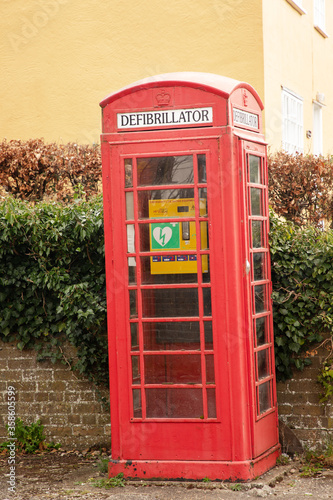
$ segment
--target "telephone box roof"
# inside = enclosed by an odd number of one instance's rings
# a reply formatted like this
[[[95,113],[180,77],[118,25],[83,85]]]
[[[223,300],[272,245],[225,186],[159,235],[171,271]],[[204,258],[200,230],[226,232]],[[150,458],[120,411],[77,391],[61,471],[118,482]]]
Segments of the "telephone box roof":
[[[157,75],[140,80],[125,87],[116,92],[109,95],[100,102],[100,106],[104,107],[108,104],[124,96],[135,92],[144,88],[163,87],[171,86],[198,87],[202,89],[222,96],[227,99],[237,88],[247,88],[254,96],[262,110],[264,106],[258,94],[252,86],[247,83],[239,81],[223,76],[210,73],[196,72],[176,72]]]

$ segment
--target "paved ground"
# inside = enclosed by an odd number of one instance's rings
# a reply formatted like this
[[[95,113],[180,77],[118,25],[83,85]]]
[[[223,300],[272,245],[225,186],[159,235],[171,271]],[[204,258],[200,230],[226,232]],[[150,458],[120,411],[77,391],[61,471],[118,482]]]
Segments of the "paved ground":
[[[316,477],[309,478],[301,476],[301,465],[298,461],[291,462],[287,465],[276,467],[256,481],[242,485],[238,484],[192,482],[177,483],[173,482],[125,482],[125,485],[109,489],[97,487],[100,481],[104,481],[108,478],[101,470],[102,461],[107,461],[105,456],[90,455],[84,456],[76,452],[65,453],[57,452],[42,455],[18,456],[15,466],[15,493],[11,493],[8,489],[9,472],[8,457],[0,457],[0,500],[10,499],[21,500],[69,500],[73,499],[94,500],[237,500],[269,497],[273,499],[296,500],[311,498],[320,500],[333,499],[333,468],[325,469]]]

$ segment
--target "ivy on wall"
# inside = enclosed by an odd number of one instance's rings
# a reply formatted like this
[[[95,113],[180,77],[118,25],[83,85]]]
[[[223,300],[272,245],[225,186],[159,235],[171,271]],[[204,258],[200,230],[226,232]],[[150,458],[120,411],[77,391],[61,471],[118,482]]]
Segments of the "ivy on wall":
[[[18,349],[33,348],[38,350],[38,360],[49,359],[54,362],[59,359],[70,364],[73,369],[86,376],[97,385],[108,387],[108,374],[106,326],[106,298],[102,196],[86,201],[76,200],[70,205],[41,202],[35,205],[9,197],[5,198],[0,205],[0,339],[4,341],[16,341]],[[76,359],[64,359],[62,346],[65,340],[77,349]]]
[[[333,359],[332,345],[333,327],[333,231],[324,232],[314,227],[305,227],[301,228],[290,222],[283,221],[271,212],[270,223],[270,243],[272,270],[273,297],[273,313],[276,359],[276,368],[278,377],[284,379],[292,377],[292,368],[301,369],[310,362],[309,358],[300,355],[308,350],[312,344],[323,341],[323,335],[327,337],[326,342],[329,348],[325,367],[332,367]]]

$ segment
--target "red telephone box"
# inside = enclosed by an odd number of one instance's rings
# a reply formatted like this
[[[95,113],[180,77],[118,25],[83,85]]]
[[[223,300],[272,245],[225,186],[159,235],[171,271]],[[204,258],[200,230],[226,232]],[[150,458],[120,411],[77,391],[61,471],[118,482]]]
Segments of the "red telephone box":
[[[250,85],[220,76],[200,73],[176,73],[157,76],[138,82],[110,95],[101,102],[103,110],[102,148],[111,404],[112,456],[110,475],[123,472],[126,477],[248,480],[261,474],[273,466],[279,453],[273,342],[270,267],[268,243],[268,211],[266,145],[262,132],[262,101]]]

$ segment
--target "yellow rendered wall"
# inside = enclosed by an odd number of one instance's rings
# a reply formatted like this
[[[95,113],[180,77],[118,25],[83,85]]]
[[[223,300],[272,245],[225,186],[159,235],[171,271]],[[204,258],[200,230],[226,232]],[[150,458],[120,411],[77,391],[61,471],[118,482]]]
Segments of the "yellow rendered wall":
[[[1,5],[0,28],[1,35],[0,52],[1,73],[0,112],[0,139],[24,139],[42,137],[47,141],[88,143],[99,142],[100,126],[100,114],[99,102],[107,95],[139,79],[162,73],[178,71],[198,71],[215,73],[250,82],[264,99],[261,0],[110,0],[106,1],[84,0],[2,0]]]
[[[303,0],[302,6],[306,14],[300,14],[285,0],[263,0],[264,48],[265,82],[265,98],[266,138],[272,150],[280,149],[282,143],[281,110],[281,86],[285,86],[303,98],[304,126],[304,153],[313,153],[312,138],[306,138],[306,130],[313,130],[313,101],[316,97],[317,92],[323,92],[325,96],[327,107],[323,108],[323,154],[333,153],[333,142],[331,132],[333,121],[332,107],[333,95],[332,79],[333,75],[333,6],[331,1],[326,1],[326,28],[331,37],[325,38],[314,28],[313,7],[313,0]]]

